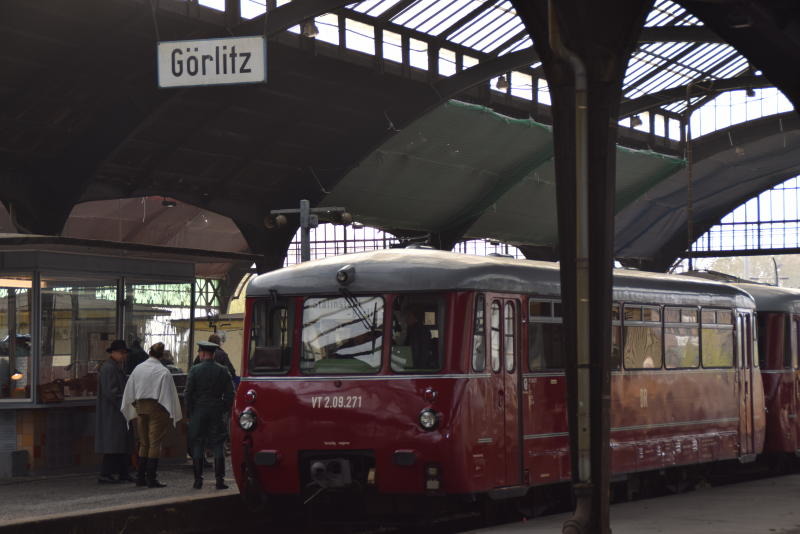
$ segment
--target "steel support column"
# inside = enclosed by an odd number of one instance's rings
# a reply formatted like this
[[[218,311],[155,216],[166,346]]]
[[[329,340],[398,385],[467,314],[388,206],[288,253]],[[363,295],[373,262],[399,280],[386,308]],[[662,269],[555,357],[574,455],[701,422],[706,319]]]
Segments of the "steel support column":
[[[532,34],[546,73],[552,96],[560,258],[564,319],[572,474],[577,500],[576,513],[563,526],[566,533],[610,533],[608,512],[610,475],[609,427],[610,423],[610,348],[613,254],[616,126],[622,81],[629,57],[652,2],[645,0],[622,0],[612,3],[583,0],[560,0],[552,5],[552,28],[548,21],[548,0],[515,1],[518,12]]]

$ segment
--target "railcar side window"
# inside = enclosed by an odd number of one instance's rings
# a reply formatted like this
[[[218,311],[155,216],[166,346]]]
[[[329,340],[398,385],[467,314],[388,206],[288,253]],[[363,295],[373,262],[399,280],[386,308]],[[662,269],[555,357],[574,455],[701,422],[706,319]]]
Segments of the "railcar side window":
[[[500,329],[501,324],[500,321],[500,303],[497,301],[493,301],[491,307],[491,313],[490,317],[491,321],[490,332],[490,342],[491,364],[492,371],[497,372],[500,370],[500,344],[501,346]]]
[[[504,351],[505,367],[507,372],[513,372],[515,367],[516,349],[516,308],[515,304],[511,302],[507,302],[504,307]]]
[[[759,313],[756,318],[756,326],[758,334],[758,353],[761,366],[771,369],[792,369],[792,355],[797,346],[792,345],[793,340],[792,331],[792,322],[790,316],[780,313]]]
[[[796,369],[798,365],[798,351],[800,347],[800,341],[797,336],[800,336],[800,318],[793,316],[792,319],[792,344],[791,342],[792,350],[791,349],[793,362],[792,367]]]
[[[659,369],[662,365],[662,333],[660,308],[654,306],[626,305],[623,308],[624,317],[623,326],[624,346],[623,361],[626,369]]]
[[[474,371],[481,372],[485,370],[486,366],[485,326],[485,299],[483,295],[478,295],[476,298],[473,328],[473,342],[472,367]]]
[[[727,310],[714,310],[704,309],[701,316],[702,322],[701,336],[702,344],[701,350],[703,367],[710,368],[727,368],[733,366],[734,358],[734,333],[732,321],[732,313]]]
[[[563,369],[564,365],[563,344],[562,339],[561,308],[559,303],[550,301],[542,301],[530,299],[529,304],[528,341],[528,364],[531,371],[550,369]]]
[[[249,370],[251,374],[272,374],[288,372],[291,364],[292,346],[293,301],[289,299],[268,300],[264,299],[254,302],[250,335],[249,358]]]
[[[612,308],[611,357],[610,365],[612,370],[616,370],[620,368],[621,362],[621,336],[620,305],[613,305]]]
[[[384,299],[378,295],[358,296],[349,295],[345,296],[314,298],[306,299],[303,306],[302,323],[302,344],[300,368],[304,374],[364,374],[377,372],[381,366],[381,356],[383,344]]]
[[[393,332],[391,350],[391,367],[394,372],[408,373],[435,372],[442,368],[444,313],[445,300],[440,296],[423,294],[396,295],[393,301],[392,326]]]
[[[785,340],[785,347],[783,352],[784,358],[783,365],[785,369],[792,369],[793,363],[792,364],[793,356],[796,352],[796,345],[793,344],[794,338],[792,335],[791,319],[788,315],[785,320],[786,333]],[[759,361],[762,357],[760,351],[759,353]]]
[[[698,310],[694,308],[665,308],[665,325],[664,330],[666,367],[671,369],[682,368],[695,368],[699,366],[700,346],[698,316]]]

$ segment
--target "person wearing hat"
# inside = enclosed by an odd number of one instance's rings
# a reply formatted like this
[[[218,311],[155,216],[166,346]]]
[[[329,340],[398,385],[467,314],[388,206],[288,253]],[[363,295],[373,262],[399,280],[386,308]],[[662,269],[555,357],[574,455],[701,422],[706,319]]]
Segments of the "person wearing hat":
[[[214,353],[213,360],[227,369],[235,384],[236,380],[236,371],[226,351],[223,350],[221,346],[221,338],[217,333],[213,333],[208,337],[208,342],[218,346]],[[195,358],[193,365],[200,363],[199,358]]]
[[[148,359],[136,366],[128,380],[123,394],[121,411],[128,422],[136,418],[139,439],[137,485],[153,488],[166,487],[156,479],[162,443],[169,429],[169,423],[172,419],[173,426],[183,418],[178,395],[171,372],[162,362],[165,352],[164,344],[159,342],[150,347]]]
[[[101,366],[98,373],[98,390],[96,402],[96,418],[95,451],[103,456],[98,483],[112,483],[135,480],[128,474],[129,458],[134,443],[125,418],[120,411],[121,403],[126,382],[123,366],[128,350],[124,340],[114,340],[107,350],[109,357]]]
[[[230,411],[233,400],[233,388],[230,373],[223,367],[212,360],[215,352],[219,347],[216,343],[200,342],[198,352],[199,363],[192,366],[188,375],[185,393],[185,398],[189,420],[189,437],[191,445],[195,479],[193,485],[194,489],[201,489],[203,482],[203,464],[204,452],[206,445],[213,450],[216,489],[225,489],[229,486],[224,483],[225,471],[225,460],[223,446],[227,436],[227,430],[224,423],[225,415]]]

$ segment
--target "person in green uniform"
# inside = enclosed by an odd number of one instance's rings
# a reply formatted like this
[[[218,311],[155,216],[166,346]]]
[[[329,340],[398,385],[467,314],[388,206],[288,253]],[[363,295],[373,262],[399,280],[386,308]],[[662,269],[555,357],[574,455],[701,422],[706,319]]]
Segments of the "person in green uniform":
[[[185,390],[185,399],[189,420],[189,437],[191,445],[195,479],[193,486],[196,490],[202,488],[203,480],[203,465],[204,451],[206,446],[212,449],[214,457],[214,466],[217,489],[227,489],[224,479],[225,471],[224,443],[227,437],[226,417],[231,408],[233,400],[233,390],[231,377],[227,369],[213,360],[214,353],[219,347],[216,343],[200,342],[198,352],[199,363],[192,366],[189,373]]]

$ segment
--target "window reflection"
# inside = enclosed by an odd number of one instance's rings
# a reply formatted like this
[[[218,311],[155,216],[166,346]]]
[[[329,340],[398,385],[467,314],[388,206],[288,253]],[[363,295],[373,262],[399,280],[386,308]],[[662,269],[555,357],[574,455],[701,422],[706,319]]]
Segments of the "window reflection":
[[[192,353],[188,344],[191,325],[191,283],[160,283],[156,281],[137,280],[126,281],[124,306],[125,312],[125,339],[129,346],[139,345],[145,350],[159,341],[165,344],[165,362],[173,373],[186,373],[189,368],[189,363]],[[128,373],[132,370],[130,365],[139,363],[132,360],[127,367]]]
[[[67,276],[43,275],[41,292],[42,312],[42,329],[40,370],[39,374],[40,400],[44,402],[55,402],[69,398],[93,397],[97,391],[97,368],[108,356],[106,350],[116,336],[117,326],[117,280],[87,280],[85,276],[79,279]]]
[[[305,374],[360,374],[377,372],[380,368],[384,318],[384,300],[379,296],[346,297],[310,298],[305,301],[303,309],[303,319],[301,369]]]
[[[4,274],[0,281],[0,399],[25,399],[30,398],[30,365],[31,353],[30,340],[31,276],[16,276]]]

